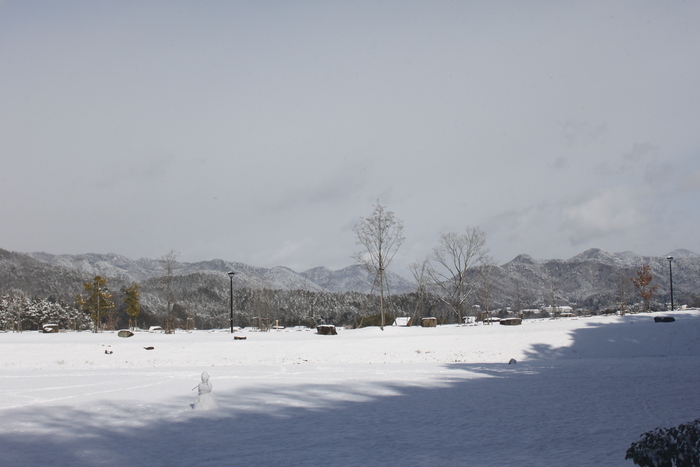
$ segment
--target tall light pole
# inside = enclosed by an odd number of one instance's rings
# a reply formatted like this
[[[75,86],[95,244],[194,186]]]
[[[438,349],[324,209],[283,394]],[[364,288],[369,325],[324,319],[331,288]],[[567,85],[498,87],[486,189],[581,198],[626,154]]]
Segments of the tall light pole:
[[[228,274],[230,278],[230,332],[233,333],[233,277],[237,273],[233,271],[229,271]]]
[[[672,311],[674,310],[673,285],[672,276],[672,263],[673,257],[668,255],[667,259],[669,263],[670,288],[671,312]]]

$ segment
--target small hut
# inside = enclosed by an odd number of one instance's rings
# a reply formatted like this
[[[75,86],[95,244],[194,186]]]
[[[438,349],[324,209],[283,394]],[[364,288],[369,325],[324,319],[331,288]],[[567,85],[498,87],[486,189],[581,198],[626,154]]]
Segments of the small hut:
[[[412,324],[412,319],[409,317],[396,317],[393,326],[411,326]]]
[[[337,333],[336,329],[334,325],[318,325],[317,328],[317,334],[324,335],[337,335]]]
[[[503,325],[521,325],[522,323],[522,319],[520,318],[508,318],[500,320],[500,324]]]
[[[437,318],[433,317],[424,317],[426,318],[422,318],[421,323],[422,327],[437,327]]]

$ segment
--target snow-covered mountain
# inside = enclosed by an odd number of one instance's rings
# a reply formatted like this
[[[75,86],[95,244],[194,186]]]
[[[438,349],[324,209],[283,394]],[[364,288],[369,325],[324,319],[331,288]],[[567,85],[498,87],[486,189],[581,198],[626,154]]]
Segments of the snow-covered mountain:
[[[491,307],[532,307],[550,304],[569,305],[591,309],[603,309],[614,305],[622,294],[633,300],[636,294],[630,279],[642,265],[650,265],[657,288],[655,298],[662,303],[669,298],[669,262],[666,256],[672,256],[674,294],[677,302],[693,300],[700,289],[700,255],[687,250],[675,250],[665,256],[651,257],[629,252],[614,253],[599,249],[589,249],[571,258],[543,260],[522,254],[495,269],[490,302]],[[144,258],[135,260],[116,254],[53,255],[46,253],[21,254],[0,250],[0,293],[12,288],[23,290],[31,296],[72,298],[80,289],[82,281],[88,280],[98,274],[109,278],[113,288],[118,288],[133,281],[154,286],[157,280],[165,275],[165,265],[161,260]],[[234,288],[265,289],[287,291],[296,290],[369,293],[372,289],[373,277],[361,265],[353,265],[335,271],[320,266],[299,273],[285,267],[261,268],[240,263],[216,259],[202,262],[174,262],[173,272],[181,284],[201,290],[217,291],[226,290],[229,282],[228,271],[235,271]],[[415,284],[398,275],[388,271],[387,277],[391,294],[414,292]]]
[[[644,265],[650,265],[657,289],[656,296],[662,300],[666,300],[669,294],[670,271],[667,256],[673,256],[673,278],[676,297],[697,293],[700,283],[698,272],[700,268],[700,256],[688,250],[676,250],[665,256],[657,257],[644,256],[631,252],[614,253],[594,248],[585,251],[567,260],[537,260],[527,255],[521,255],[500,267],[500,274],[496,281],[499,289],[504,295],[518,296],[526,302],[536,304],[548,304],[555,300],[559,305],[568,304],[595,308],[614,304],[620,294],[625,294],[629,297],[636,295],[630,280],[638,268]]]
[[[30,257],[43,263],[67,269],[72,269],[90,276],[100,275],[105,277],[119,279],[125,281],[134,281],[139,282],[154,276],[163,274],[163,263],[157,260],[147,259],[134,260],[118,254],[96,254],[92,253],[76,255],[57,255],[41,252],[26,254]]]
[[[374,278],[363,265],[356,264],[336,271],[323,267],[314,268],[301,273],[311,281],[331,292],[357,291],[358,292],[369,293],[372,289]],[[387,271],[386,275],[391,293],[404,293],[414,291],[416,287],[414,283],[391,271]],[[375,289],[379,286],[375,285]]]
[[[299,273],[282,266],[267,268],[256,267],[241,263],[216,259],[191,263],[185,262],[174,262],[172,273],[178,277],[195,273],[227,278],[228,271],[235,271],[234,284],[238,287],[264,288],[279,290],[296,290],[300,289],[314,291],[327,290],[331,292],[340,292],[353,291],[367,293],[371,292],[373,279],[363,266],[354,265],[335,271],[322,267],[315,268]],[[165,264],[161,260],[143,258],[138,260],[133,260],[118,254],[100,254],[56,255],[40,252],[26,255],[42,263],[66,269],[71,269],[90,277],[97,275],[126,282],[142,282],[146,280],[161,277],[165,274]],[[413,283],[388,270],[387,277],[391,293],[403,293],[412,291],[415,287]]]
[[[668,254],[670,255],[667,256],[671,256],[675,259],[676,258],[696,258],[700,257],[700,255],[691,251],[684,249],[678,249]]]

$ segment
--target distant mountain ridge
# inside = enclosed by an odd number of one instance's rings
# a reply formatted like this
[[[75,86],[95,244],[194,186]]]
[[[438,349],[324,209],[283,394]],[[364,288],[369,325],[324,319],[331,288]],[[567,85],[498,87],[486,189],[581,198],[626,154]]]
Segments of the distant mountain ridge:
[[[234,283],[238,286],[284,290],[303,290],[339,292],[353,291],[367,293],[371,291],[373,278],[364,267],[356,264],[334,271],[324,267],[318,267],[299,273],[289,268],[280,266],[269,268],[256,267],[241,263],[215,259],[201,262],[175,262],[173,274],[177,276],[183,276],[197,273],[225,277],[229,271],[235,271]],[[25,254],[31,258],[49,265],[67,269],[72,269],[89,276],[99,275],[126,282],[134,281],[139,282],[163,276],[165,272],[164,262],[156,259],[145,259],[133,260],[118,254],[100,254],[56,255],[40,252]],[[415,287],[413,283],[388,270],[387,277],[391,293],[404,293],[412,291]]]
[[[643,256],[629,251],[614,253],[593,247],[567,260],[538,260],[526,255],[520,255],[511,261],[499,267],[496,289],[501,293],[501,297],[521,295],[525,302],[543,305],[555,302],[559,305],[568,305],[588,307],[594,309],[614,305],[621,295],[633,298],[636,294],[630,280],[640,266],[649,265],[654,278],[653,284],[657,286],[655,297],[659,300],[668,300],[670,277],[668,257],[673,257],[672,265],[675,297],[687,299],[700,290],[700,255],[688,250],[675,250],[664,256],[658,257]]]
[[[641,265],[650,265],[656,287],[655,299],[662,303],[669,299],[669,263],[666,256],[672,256],[674,294],[678,304],[697,296],[700,289],[700,255],[688,250],[676,250],[659,257],[642,256],[632,252],[613,253],[593,247],[567,260],[556,259],[542,260],[523,254],[494,269],[489,307],[496,308],[508,306],[518,308],[543,306],[553,303],[591,309],[600,309],[612,306],[619,301],[621,294],[633,299],[637,294],[629,280]],[[0,250],[0,294],[16,288],[31,296],[52,296],[71,301],[81,291],[82,283],[98,274],[108,278],[112,287],[118,288],[133,281],[151,288],[166,274],[161,260],[144,258],[135,260],[116,254],[55,255],[46,253],[16,253]],[[370,293],[373,279],[363,266],[355,264],[335,271],[320,266],[299,273],[285,267],[261,268],[240,263],[215,259],[201,262],[176,262],[173,273],[181,284],[197,285],[200,289],[220,292],[228,287],[228,271],[235,270],[234,288],[322,291],[337,293],[352,292]],[[391,294],[414,293],[417,285],[397,274],[387,272]]]

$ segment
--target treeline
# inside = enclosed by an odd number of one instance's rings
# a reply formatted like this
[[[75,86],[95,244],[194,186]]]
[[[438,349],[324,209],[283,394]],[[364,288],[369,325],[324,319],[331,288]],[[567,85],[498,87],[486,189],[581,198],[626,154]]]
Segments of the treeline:
[[[61,329],[82,330],[90,329],[90,320],[88,316],[73,306],[60,302],[38,297],[30,299],[20,292],[11,293],[6,293],[0,296],[0,329],[7,331],[11,330],[20,332],[24,330],[35,330],[40,329],[47,324],[57,324]]]
[[[238,287],[233,290],[233,325],[242,327],[295,326],[315,326],[321,324],[356,327],[380,324],[380,296],[353,291],[339,292]],[[192,274],[185,276],[173,276],[170,286],[173,292],[172,318],[178,328],[212,329],[229,327],[231,316],[230,288],[227,280],[215,278],[207,274]],[[437,294],[424,291],[395,295],[385,298],[386,323],[391,324],[396,316],[412,317],[417,324],[422,317],[435,317],[440,324],[460,323],[460,317],[449,304]],[[149,279],[142,284],[142,313],[147,315],[136,320],[141,327],[155,324],[162,325],[167,310],[168,294],[166,282],[162,279]],[[504,315],[505,311],[495,311],[494,316]],[[468,310],[466,314],[473,314],[473,310]],[[121,309],[118,303],[116,309]]]
[[[320,324],[330,324],[355,327],[359,326],[378,325],[380,298],[376,295],[353,292],[332,293],[303,290],[284,290],[241,288],[233,290],[233,325],[237,327],[252,327],[265,328],[277,325],[286,327],[297,326],[315,327]],[[202,329],[225,328],[230,325],[231,307],[229,295],[225,289],[214,293],[211,288],[190,288],[188,293],[180,294],[173,307],[173,314],[177,327]],[[443,324],[458,322],[450,316],[448,308],[435,296],[419,298],[416,293],[392,296],[389,301],[387,315],[393,321],[394,316],[407,316],[417,318],[434,315]],[[167,304],[164,291],[151,290],[142,305],[145,310],[164,310]]]
[[[305,326],[314,327],[320,324],[359,327],[379,324],[379,296],[354,292],[335,293],[300,290],[283,290],[240,288],[233,291],[233,324],[237,327]],[[0,329],[7,331],[40,330],[45,324],[57,324],[61,329],[80,330],[94,329],[94,317],[78,304],[68,304],[48,298],[28,298],[22,291],[16,290],[0,296]],[[230,324],[231,310],[229,294],[224,290],[216,291],[194,280],[188,282],[190,288],[178,290],[172,309],[172,315],[176,329],[204,329],[227,328]],[[390,323],[397,316],[410,316],[420,323],[420,318],[430,316],[437,317],[441,324],[456,323],[456,318],[438,297],[430,294],[420,297],[415,293],[392,296],[387,305],[387,317]],[[142,293],[141,312],[135,321],[137,327],[163,326],[166,318],[166,296],[158,282],[144,285],[146,292]],[[100,328],[106,330],[129,328],[129,317],[127,313],[125,285],[118,290],[112,291],[111,299],[115,304],[100,317]]]
[[[303,290],[281,290],[249,288],[235,288],[233,292],[233,325],[237,327],[307,326],[312,327],[322,324],[357,327],[380,325],[380,299],[378,295],[355,292],[334,293]],[[192,274],[185,276],[174,276],[170,285],[170,309],[168,313],[168,289],[163,279],[150,279],[140,284],[140,311],[133,321],[136,327],[147,329],[151,326],[164,326],[169,319],[175,329],[217,329],[230,327],[231,308],[228,281],[205,274]],[[112,306],[103,310],[99,317],[99,326],[95,326],[95,316],[77,302],[69,303],[54,296],[29,298],[25,292],[15,289],[0,295],[0,330],[36,330],[47,324],[58,324],[61,329],[85,330],[92,329],[114,330],[130,328],[127,298],[128,285],[118,281],[108,284]],[[422,317],[435,317],[440,324],[460,323],[460,318],[452,306],[437,294],[426,291],[389,296],[385,304],[385,322],[390,325],[397,316],[411,317],[417,325]],[[627,311],[642,311],[639,306],[631,306],[635,298],[630,293],[617,296],[614,291],[597,297],[597,303],[585,303],[584,309],[604,312]],[[465,315],[477,316],[482,309],[472,306],[481,303],[477,295],[466,300]],[[513,304],[513,311],[533,308],[528,299],[524,295]],[[509,315],[505,307],[496,305],[490,312],[490,316],[503,318]],[[650,301],[647,310],[665,309],[664,304]],[[700,299],[694,295],[686,304],[700,306]],[[543,317],[542,313],[533,314],[529,309],[526,318]]]

